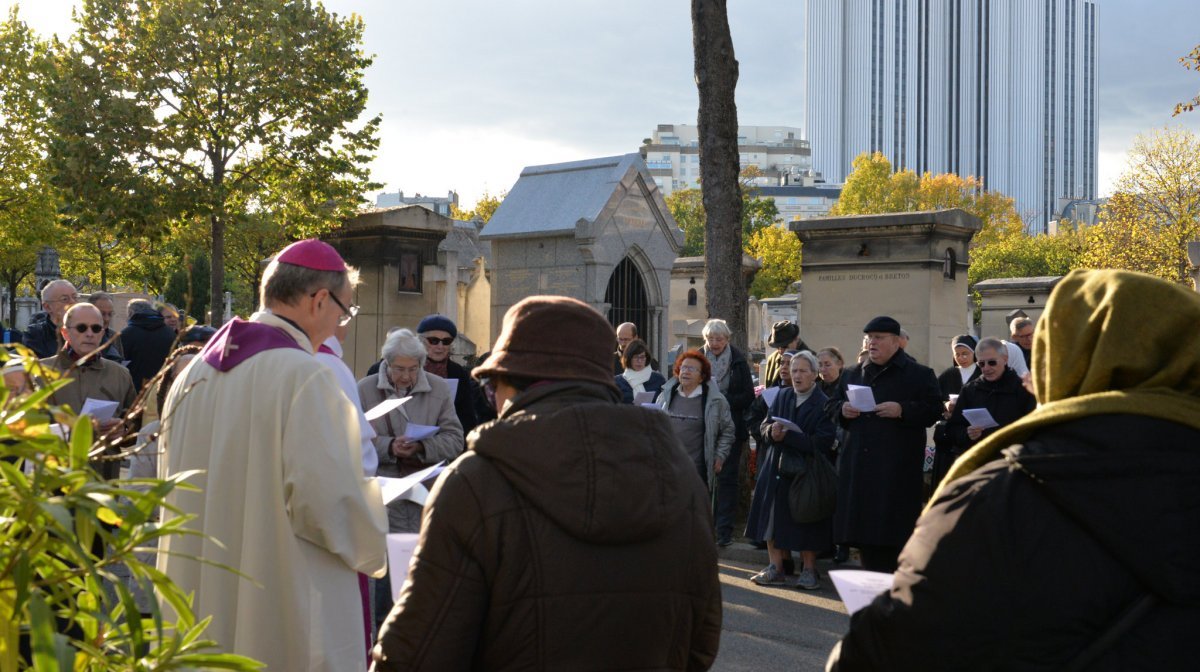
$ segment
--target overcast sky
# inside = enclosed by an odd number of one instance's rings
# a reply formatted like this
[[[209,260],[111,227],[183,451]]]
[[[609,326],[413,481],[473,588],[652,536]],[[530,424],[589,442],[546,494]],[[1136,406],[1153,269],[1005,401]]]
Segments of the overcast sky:
[[[337,13],[358,12],[366,22],[365,50],[376,55],[367,79],[371,94],[370,112],[383,114],[380,151],[372,175],[390,191],[443,195],[454,188],[468,207],[486,190],[495,194],[510,188],[524,166],[633,152],[659,123],[695,123],[697,96],[693,79],[689,3],[685,0],[511,0],[504,2],[473,0],[328,0],[325,5]],[[1100,190],[1105,193],[1124,167],[1124,154],[1135,135],[1168,125],[1182,125],[1200,133],[1200,111],[1171,119],[1174,104],[1200,92],[1200,74],[1185,70],[1177,61],[1200,41],[1200,3],[1195,0],[1099,0],[1098,68]],[[740,124],[803,126],[803,1],[732,0],[729,4],[731,29],[741,72],[736,96]],[[72,0],[39,0],[22,4],[21,16],[41,33],[69,34]]]

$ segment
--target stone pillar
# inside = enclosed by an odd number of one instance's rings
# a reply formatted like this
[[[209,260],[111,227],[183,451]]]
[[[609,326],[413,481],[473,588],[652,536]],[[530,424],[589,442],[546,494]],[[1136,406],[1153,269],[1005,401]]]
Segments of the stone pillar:
[[[62,277],[59,262],[59,256],[57,252],[54,248],[46,246],[39,251],[35,268],[35,284],[36,292],[40,295],[41,291],[47,284]]]
[[[982,281],[976,284],[975,288],[981,296],[981,316],[978,334],[982,337],[996,337],[1009,340],[1011,322],[1022,314],[1036,322],[1044,310],[1050,294],[1053,289],[1063,276],[1048,276],[1044,277],[1010,278],[999,278]]]
[[[459,324],[458,309],[458,277],[459,273],[458,264],[458,254],[455,250],[445,249],[438,253],[444,270],[445,288],[443,299],[443,304],[440,309],[441,313],[457,325]]]
[[[863,327],[873,316],[891,315],[911,334],[908,352],[920,362],[940,369],[949,364],[949,344],[954,335],[968,332],[969,325],[962,308],[967,292],[968,244],[981,227],[981,220],[959,209],[937,211],[819,218],[791,222],[790,227],[803,242],[802,270],[804,307],[800,315],[801,333],[806,343],[815,348],[838,346],[851,361],[860,349]]]

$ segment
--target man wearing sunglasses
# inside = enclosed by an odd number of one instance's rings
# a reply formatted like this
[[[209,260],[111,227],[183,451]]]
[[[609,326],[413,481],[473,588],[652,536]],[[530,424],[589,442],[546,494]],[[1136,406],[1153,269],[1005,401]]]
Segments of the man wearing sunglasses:
[[[1008,350],[1003,342],[995,338],[983,338],[976,347],[976,361],[982,375],[964,385],[956,404],[955,409],[947,423],[947,431],[953,443],[954,460],[987,436],[1032,412],[1036,406],[1036,399],[1024,386],[1020,377],[1008,364],[1009,360]],[[985,408],[997,425],[988,427],[973,425],[964,414],[964,410]]]
[[[65,311],[60,332],[66,346],[55,355],[41,360],[42,367],[56,371],[62,376],[72,379],[72,382],[55,391],[51,398],[55,405],[66,405],[76,412],[80,412],[88,399],[119,402],[112,419],[101,420],[96,423],[98,433],[105,435],[116,452],[117,440],[137,429],[136,422],[124,418],[133,405],[137,394],[128,370],[119,364],[103,358],[98,350],[103,341],[105,329],[101,312],[97,307],[89,303],[76,303]],[[105,478],[115,478],[119,472],[119,462],[115,460],[101,460],[96,467]]]

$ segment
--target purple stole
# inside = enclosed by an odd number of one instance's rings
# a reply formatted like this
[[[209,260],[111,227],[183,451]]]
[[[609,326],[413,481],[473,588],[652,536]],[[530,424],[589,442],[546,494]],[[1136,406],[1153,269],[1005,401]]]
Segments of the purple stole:
[[[243,320],[235,317],[218,331],[206,345],[200,354],[204,361],[221,372],[227,372],[256,354],[273,349],[288,348],[304,350],[289,334],[279,328],[265,324]]]

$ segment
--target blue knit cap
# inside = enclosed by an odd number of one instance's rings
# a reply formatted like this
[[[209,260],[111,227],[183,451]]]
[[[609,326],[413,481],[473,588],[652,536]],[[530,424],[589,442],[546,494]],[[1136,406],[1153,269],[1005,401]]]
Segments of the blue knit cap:
[[[417,328],[417,334],[423,334],[432,331],[444,331],[450,334],[453,338],[457,338],[457,328],[453,321],[442,315],[438,314],[435,314],[424,317],[420,322]]]

